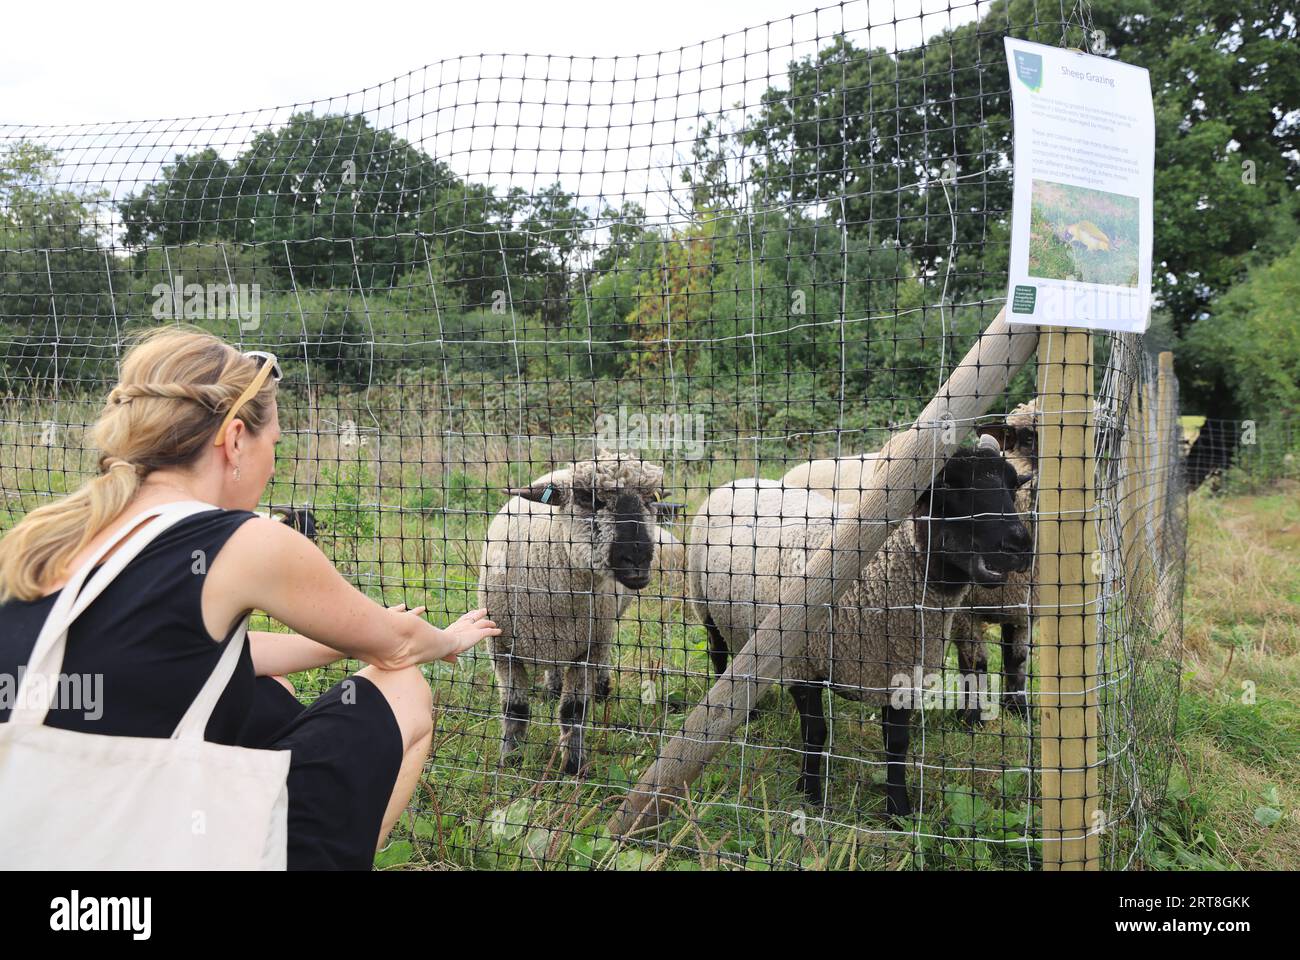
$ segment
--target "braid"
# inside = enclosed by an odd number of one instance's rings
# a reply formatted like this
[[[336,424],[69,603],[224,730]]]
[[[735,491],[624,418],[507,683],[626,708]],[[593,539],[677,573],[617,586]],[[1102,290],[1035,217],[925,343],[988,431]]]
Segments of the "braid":
[[[236,388],[223,384],[145,383],[119,384],[110,393],[108,399],[110,405],[119,406],[127,404],[138,398],[154,398],[191,401],[202,406],[215,415],[222,413],[234,400],[239,392]]]

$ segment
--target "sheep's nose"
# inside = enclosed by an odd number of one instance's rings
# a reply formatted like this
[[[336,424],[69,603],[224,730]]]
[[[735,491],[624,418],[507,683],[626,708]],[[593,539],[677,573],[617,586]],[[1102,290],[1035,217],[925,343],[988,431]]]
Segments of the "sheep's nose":
[[[651,578],[649,569],[627,568],[617,568],[614,577],[626,587],[635,590],[640,590],[649,584]]]
[[[1004,537],[1001,546],[1002,552],[1013,555],[1020,555],[1030,553],[1032,546],[1032,542],[1024,523],[1014,522]]]

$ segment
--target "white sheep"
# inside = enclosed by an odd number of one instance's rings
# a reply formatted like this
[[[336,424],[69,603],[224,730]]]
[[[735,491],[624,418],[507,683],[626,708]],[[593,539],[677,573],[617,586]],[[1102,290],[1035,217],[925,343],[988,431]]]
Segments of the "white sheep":
[[[1006,584],[990,587],[974,586],[966,599],[966,608],[954,616],[949,637],[957,651],[958,663],[966,689],[974,689],[987,673],[987,652],[983,634],[986,624],[1000,624],[1003,671],[1002,689],[1007,709],[1021,715],[1027,714],[1027,678],[1030,649],[1033,569],[1013,572]],[[842,503],[854,504],[870,486],[876,452],[836,458],[808,461],[791,468],[780,480],[787,487],[809,489]],[[975,432],[995,438],[1018,474],[1037,476],[1037,402],[1031,401],[1015,407],[1001,423],[980,425]],[[1036,490],[1033,484],[1020,488],[1016,496],[1017,509],[1026,517],[1032,511]],[[962,713],[966,722],[977,726],[982,720],[982,711],[973,705]],[[1033,533],[1032,522],[1028,521],[1031,537]]]
[[[1014,492],[1023,481],[988,437],[976,450],[957,451],[919,498],[916,511],[893,531],[862,573],[834,605],[827,625],[810,633],[803,653],[783,661],[777,679],[790,690],[799,712],[804,745],[800,784],[810,802],[822,802],[821,758],[827,736],[822,691],[881,706],[887,768],[887,811],[894,816],[906,816],[911,810],[904,772],[917,670],[931,674],[940,668],[951,618],[974,582],[997,583],[1029,562],[1030,537],[1014,511]],[[808,491],[747,481],[714,490],[693,521],[688,539],[687,577],[692,609],[707,628],[716,668],[721,654],[738,652],[776,603],[783,581],[807,582],[808,557],[831,535],[834,518],[854,509]]]
[[[837,458],[812,460],[793,467],[779,481],[787,487],[811,490],[826,498],[848,503],[857,503],[864,490],[870,488],[876,452]]]
[[[663,524],[681,505],[657,501],[653,505],[656,523],[654,530],[656,544],[652,569],[660,577],[661,591],[666,595],[680,595],[684,588],[685,545]],[[600,663],[593,689],[596,700],[605,701],[612,691],[611,663]],[[557,699],[561,696],[563,671],[547,669],[543,677],[543,685],[550,699]],[[571,476],[572,465],[555,469],[533,480],[529,487],[538,488],[550,482],[568,481]]]
[[[503,708],[502,763],[511,761],[520,746],[529,716],[530,668],[543,667],[560,680],[558,715],[565,774],[579,774],[584,762],[583,728],[596,676],[607,663],[618,619],[635,592],[649,584],[656,545],[654,506],[662,486],[662,467],[601,450],[594,460],[584,460],[527,487],[507,490],[512,496],[489,525],[480,566],[478,601],[503,632],[488,640]]]

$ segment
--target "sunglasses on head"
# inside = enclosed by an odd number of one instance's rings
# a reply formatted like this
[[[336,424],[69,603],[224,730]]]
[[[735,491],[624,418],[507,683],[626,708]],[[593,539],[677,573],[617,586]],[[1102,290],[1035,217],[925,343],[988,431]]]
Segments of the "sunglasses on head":
[[[215,447],[224,445],[225,431],[243,405],[259,391],[269,376],[277,383],[283,379],[282,370],[275,355],[264,351],[246,351],[243,356],[259,361],[258,370],[249,386],[244,390],[225,416],[217,432],[214,442]]]
[[[242,354],[243,356],[260,360],[259,367],[268,362],[271,364],[272,368],[271,378],[276,382],[282,381],[283,377],[282,370],[275,355],[265,351],[258,351],[247,351]]]

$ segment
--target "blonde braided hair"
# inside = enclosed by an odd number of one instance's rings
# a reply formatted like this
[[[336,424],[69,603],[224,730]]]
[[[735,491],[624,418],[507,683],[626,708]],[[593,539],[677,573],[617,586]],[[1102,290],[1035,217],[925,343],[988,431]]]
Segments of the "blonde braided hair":
[[[67,574],[70,562],[129,506],[144,479],[154,470],[189,466],[200,458],[225,414],[252,381],[259,366],[210,333],[185,325],[168,325],[136,334],[122,361],[120,381],[110,392],[91,434],[99,453],[99,474],[67,496],[30,512],[0,540],[0,603],[12,598],[33,601],[48,592],[49,586]],[[239,417],[254,436],[268,423],[276,387],[271,379],[239,410]]]

